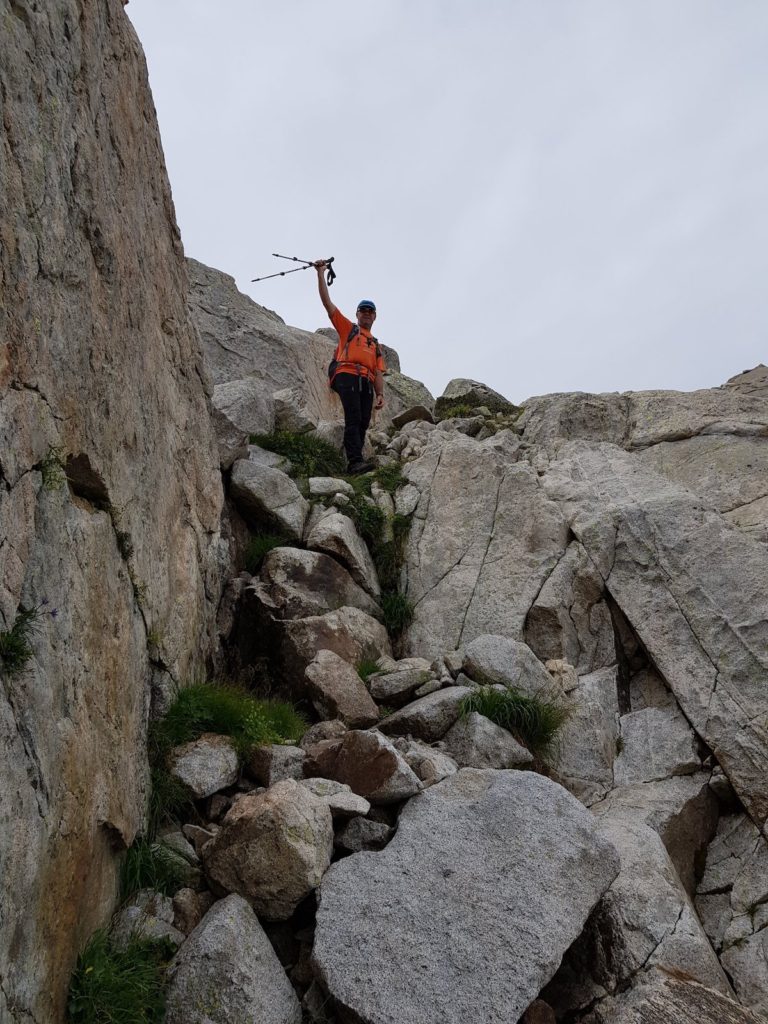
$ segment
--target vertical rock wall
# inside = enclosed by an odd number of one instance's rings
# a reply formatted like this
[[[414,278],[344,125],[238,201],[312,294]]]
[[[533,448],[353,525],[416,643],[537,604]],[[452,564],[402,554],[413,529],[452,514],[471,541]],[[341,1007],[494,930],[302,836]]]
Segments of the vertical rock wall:
[[[219,531],[222,495],[197,335],[186,310],[186,272],[141,48],[119,0],[0,0],[0,633],[11,629],[21,609],[39,608],[31,636],[33,656],[19,672],[0,675],[0,1021],[60,1021],[70,972],[78,949],[109,913],[115,891],[116,852],[130,843],[142,823],[146,793],[145,733],[151,681],[189,678],[210,654],[223,551]]]

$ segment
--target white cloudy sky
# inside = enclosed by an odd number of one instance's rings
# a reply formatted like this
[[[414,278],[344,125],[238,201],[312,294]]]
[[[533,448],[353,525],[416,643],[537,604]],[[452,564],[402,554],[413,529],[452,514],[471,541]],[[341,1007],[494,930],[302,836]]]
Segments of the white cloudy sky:
[[[350,317],[359,297],[372,297],[380,308],[375,333],[400,352],[403,370],[439,394],[452,376],[482,379],[515,400],[550,391],[709,387],[768,357],[768,4],[764,0],[370,0],[131,0],[128,11],[146,50],[178,217],[188,254],[235,276],[240,288],[296,326],[312,329],[325,325],[312,270],[256,285],[249,279],[281,269],[272,251],[308,259],[334,255],[339,276],[331,294]]]

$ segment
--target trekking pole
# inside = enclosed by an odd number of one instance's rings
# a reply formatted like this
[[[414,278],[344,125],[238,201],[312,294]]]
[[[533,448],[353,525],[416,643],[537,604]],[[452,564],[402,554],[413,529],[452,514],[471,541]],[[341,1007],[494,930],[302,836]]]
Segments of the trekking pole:
[[[252,280],[251,283],[255,283],[280,276],[281,277],[300,271],[309,269],[314,267],[314,262],[300,259],[296,257],[289,257],[273,253],[274,257],[304,264],[291,270],[279,272]],[[329,287],[337,276],[332,267],[334,256],[325,261],[327,268],[327,283]]]

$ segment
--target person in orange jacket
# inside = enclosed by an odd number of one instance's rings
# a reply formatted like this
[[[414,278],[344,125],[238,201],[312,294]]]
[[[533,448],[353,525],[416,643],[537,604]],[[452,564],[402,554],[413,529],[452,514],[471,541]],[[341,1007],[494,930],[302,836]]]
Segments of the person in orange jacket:
[[[339,337],[334,362],[329,374],[331,387],[336,391],[342,403],[345,419],[344,444],[350,475],[369,471],[374,466],[363,459],[363,447],[373,408],[382,409],[384,402],[383,374],[386,368],[378,341],[370,332],[376,317],[376,305],[368,298],[359,302],[356,312],[357,324],[353,323],[338,310],[331,300],[325,278],[326,261],[320,260],[313,265],[317,268],[320,298]]]

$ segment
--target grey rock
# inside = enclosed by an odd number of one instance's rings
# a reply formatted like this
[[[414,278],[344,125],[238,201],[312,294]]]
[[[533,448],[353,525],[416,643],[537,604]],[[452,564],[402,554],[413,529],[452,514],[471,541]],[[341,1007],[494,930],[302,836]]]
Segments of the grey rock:
[[[444,682],[432,677],[415,690],[413,696],[417,699],[433,693],[442,688]],[[449,675],[445,681],[445,685],[449,685],[453,682]],[[457,685],[463,685],[460,681]]]
[[[275,422],[274,402],[267,386],[255,377],[216,384],[213,390],[212,403],[214,409],[219,416],[248,437],[254,434],[270,434],[274,430]]]
[[[388,735],[404,735],[409,734],[428,743],[440,740],[457,719],[459,715],[461,701],[472,691],[467,687],[451,686],[421,698],[389,716],[381,721],[379,727],[382,732]]]
[[[620,720],[622,748],[614,763],[614,776],[616,785],[626,785],[638,782],[650,782],[676,775],[691,774],[701,769],[701,761],[697,753],[695,735],[679,710],[670,708],[655,708],[651,707],[624,715]]]
[[[186,936],[174,926],[174,913],[172,900],[168,897],[147,888],[137,893],[117,912],[110,929],[110,938],[115,947],[123,949],[134,939],[160,940],[167,939],[177,948],[184,940]]]
[[[170,829],[159,834],[157,841],[159,845],[171,851],[181,857],[189,864],[194,867],[198,867],[200,863],[195,847],[183,832],[177,829]]]
[[[349,785],[352,791],[372,803],[385,804],[397,803],[414,795],[421,789],[421,783],[392,742],[378,732],[353,730],[346,733],[340,740],[324,742],[309,750],[307,774],[335,780]]]
[[[355,854],[334,865],[323,880],[313,955],[315,971],[339,1005],[369,1024],[396,1020],[402,1024],[463,1024],[470,1020],[506,1024],[519,1018],[553,974],[564,952],[580,932],[589,912],[619,871],[618,855],[598,834],[587,811],[560,787],[533,773],[463,770],[410,802],[401,813],[396,836],[380,854]]]
[[[278,470],[284,473],[288,474],[290,469],[290,463],[288,459],[283,456],[254,444],[249,444],[247,454],[248,459],[258,465],[264,466]]]
[[[325,740],[341,738],[347,731],[347,726],[341,721],[335,720],[320,722],[315,724],[304,734],[300,742],[303,749],[307,749]]]
[[[600,670],[578,678],[578,686],[568,694],[566,704],[571,713],[559,732],[553,764],[562,783],[588,807],[601,798],[614,786],[614,763],[617,755],[619,710],[617,688],[617,673],[614,667]]]
[[[768,929],[764,920],[762,929],[753,934],[745,935],[741,941],[736,941],[721,954],[722,964],[732,979],[739,1000],[744,1005],[764,1016],[768,1013]]]
[[[171,754],[170,767],[171,773],[188,787],[197,799],[209,796],[233,784],[237,780],[239,768],[238,754],[229,738],[213,734],[204,734],[199,739],[175,748]]]
[[[331,813],[326,802],[317,798],[295,780],[283,780],[261,794],[241,796],[223,819],[221,830],[202,850],[207,877],[221,891],[242,895],[266,920],[286,920],[301,902],[319,883],[330,862],[333,837]]]
[[[417,488],[412,485],[408,484],[396,490],[395,499],[395,510],[398,515],[409,516],[413,514],[419,502],[420,494]]]
[[[435,400],[424,384],[390,367],[385,375],[386,404],[385,408],[389,407],[390,416],[394,416],[398,413],[417,406],[421,406],[427,409],[431,414],[434,410]]]
[[[291,479],[279,470],[259,465],[252,461],[242,459],[234,462],[230,482],[230,493],[245,518],[255,526],[284,532],[287,537],[298,540],[302,537],[309,506]]]
[[[730,378],[724,386],[748,395],[755,395],[762,398],[768,398],[768,368],[763,364],[759,364],[751,370],[746,370]]]
[[[280,781],[287,779],[300,780],[303,776],[303,767],[306,756],[305,752],[302,748],[286,744],[273,744],[255,747],[248,756],[247,766],[250,773],[255,780],[264,786],[269,787]]]
[[[423,405],[415,405],[406,409],[392,418],[392,423],[395,429],[400,429],[408,423],[415,421],[425,421],[430,423],[434,422],[432,411]]]
[[[292,386],[274,392],[272,396],[274,401],[276,429],[290,433],[297,434],[308,433],[314,429],[317,421],[313,416],[304,392],[300,387]]]
[[[391,839],[394,834],[395,830],[383,823],[369,820],[358,816],[351,819],[336,835],[335,844],[338,848],[355,853],[365,850],[376,851],[383,849]]]
[[[715,990],[662,969],[654,969],[646,973],[637,985],[621,995],[601,1002],[595,1010],[581,1019],[581,1024],[764,1024],[764,1018],[749,1011]]]
[[[429,669],[406,669],[400,671],[375,675],[370,678],[368,685],[370,694],[375,701],[390,707],[399,707],[407,703],[411,699],[418,688],[434,678]]]
[[[347,568],[355,581],[367,592],[376,598],[380,594],[380,589],[375,567],[367,547],[357,532],[351,519],[341,513],[335,512],[324,517],[314,525],[307,535],[306,542],[310,549],[318,550],[336,558]]]
[[[280,662],[286,675],[293,678],[303,679],[304,672],[319,650],[325,649],[333,651],[349,664],[357,664],[365,658],[375,659],[383,654],[391,655],[391,648],[389,638],[384,626],[373,618],[355,607],[344,607],[335,611],[320,615],[282,622],[279,641]]]
[[[354,494],[354,488],[347,481],[329,477],[310,477],[308,481],[309,493],[313,496],[333,496],[340,493],[352,497]]]
[[[364,728],[375,724],[379,718],[379,711],[355,668],[330,650],[320,650],[305,670],[305,680],[310,697],[318,714],[327,719],[338,719],[351,728]]]
[[[467,379],[456,378],[449,381],[443,393],[437,400],[435,404],[435,414],[438,418],[453,406],[460,405],[468,405],[473,408],[484,407],[492,412],[514,413],[518,411],[517,407],[503,396],[486,385],[479,382]]]
[[[244,1024],[301,1024],[301,1009],[293,989],[265,933],[248,903],[238,895],[230,895],[212,907],[168,966],[166,1024],[224,1024],[235,1020]]]
[[[410,737],[398,737],[393,741],[395,746],[402,754],[406,762],[425,786],[434,784],[456,773],[459,767],[456,761],[441,749]]]
[[[368,814],[371,807],[369,801],[351,791],[351,786],[333,780],[315,777],[301,780],[301,784],[316,796],[327,803],[334,819],[339,818],[345,819]]]
[[[490,635],[480,635],[465,645],[462,669],[475,681],[482,684],[500,684],[531,696],[552,690],[552,679],[548,672],[526,644],[504,636]]]
[[[456,722],[446,733],[442,742],[442,749],[461,767],[505,769],[506,768],[519,768],[532,763],[533,757],[527,749],[519,744],[507,730],[502,728],[476,712],[472,712]]]
[[[279,619],[290,619],[321,615],[345,606],[354,607],[374,617],[381,617],[381,612],[376,602],[357,585],[347,571],[334,559],[322,553],[287,547],[270,550],[264,561],[258,582],[254,584],[253,597]],[[248,602],[250,595],[246,593],[243,601]]]
[[[209,892],[198,892],[190,888],[182,888],[172,897],[173,925],[185,936],[189,935],[197,926],[205,915],[215,902],[215,897]]]

